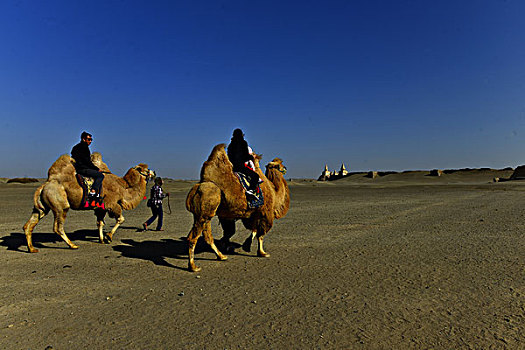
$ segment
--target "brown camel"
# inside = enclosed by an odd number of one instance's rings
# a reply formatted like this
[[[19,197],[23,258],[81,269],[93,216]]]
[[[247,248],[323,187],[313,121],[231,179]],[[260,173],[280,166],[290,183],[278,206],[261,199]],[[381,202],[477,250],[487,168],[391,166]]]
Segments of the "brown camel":
[[[252,241],[255,235],[258,239],[258,257],[270,257],[263,249],[263,237],[271,229],[274,219],[278,219],[286,215],[290,204],[289,188],[284,177],[286,170],[281,159],[276,158],[266,166],[266,174],[263,174],[259,166],[260,155],[256,157],[255,163],[257,172],[264,182],[260,185],[264,198],[264,205],[255,209],[248,208],[245,192],[233,171],[233,166],[226,154],[224,144],[218,144],[212,151],[208,159],[202,166],[200,182],[194,186],[187,195],[186,208],[194,215],[194,224],[187,237],[189,245],[189,260],[188,267],[191,272],[201,271],[194,263],[194,251],[199,236],[203,233],[205,240],[211,247],[219,260],[227,260],[226,256],[221,253],[215,245],[211,230],[211,220],[214,215],[218,216],[224,230],[224,236],[223,241],[228,242],[230,237],[235,233],[235,219],[242,219],[244,226],[252,232],[243,245],[243,249],[249,252]]]
[[[68,155],[61,155],[48,171],[48,180],[35,191],[33,212],[30,218],[24,226],[29,252],[34,253],[39,251],[32,245],[32,232],[40,220],[52,210],[54,217],[53,230],[73,249],[79,248],[69,240],[64,230],[64,222],[69,209],[79,210],[84,192],[76,179],[76,172],[73,164],[74,160]],[[149,170],[147,165],[142,163],[128,170],[125,176],[121,178],[111,173],[98,152],[93,152],[92,157],[92,162],[106,174],[102,186],[102,192],[105,209],[99,208],[95,209],[100,242],[111,241],[116,230],[125,221],[121,211],[134,209],[141,201],[145,193],[147,180],[155,176],[153,171]],[[105,213],[117,221],[111,232],[104,237],[103,229]]]

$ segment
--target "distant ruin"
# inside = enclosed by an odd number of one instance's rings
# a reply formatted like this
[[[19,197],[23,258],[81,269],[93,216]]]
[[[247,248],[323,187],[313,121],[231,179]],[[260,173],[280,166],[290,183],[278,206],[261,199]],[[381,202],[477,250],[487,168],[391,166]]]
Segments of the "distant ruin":
[[[517,167],[515,170],[511,167],[507,167],[503,169],[481,168],[472,168],[450,169],[415,170],[395,171],[369,171],[351,172],[347,171],[345,164],[343,162],[339,171],[329,171],[327,164],[317,180],[318,181],[331,181],[340,179],[352,175],[361,174],[367,178],[374,179],[394,174],[401,174],[418,172],[427,174],[424,176],[435,177],[440,177],[456,173],[476,173],[486,171],[510,171],[514,170],[513,174],[508,178],[501,178],[497,177],[493,178],[493,182],[500,182],[514,180],[525,180],[525,165]]]
[[[525,179],[525,165],[521,165],[523,166],[518,166],[514,171],[510,178],[512,180],[520,180]]]
[[[525,180],[525,165],[521,165],[521,166],[516,167],[512,175],[508,178],[501,178],[497,177],[493,178],[494,183],[495,182],[501,182],[515,180]],[[512,170],[512,168],[506,168],[506,170]]]
[[[323,171],[318,179],[318,181],[329,181],[339,179],[349,175],[349,173],[346,169],[346,168],[343,162],[339,171],[334,171],[330,172],[327,165],[325,165],[324,171]]]

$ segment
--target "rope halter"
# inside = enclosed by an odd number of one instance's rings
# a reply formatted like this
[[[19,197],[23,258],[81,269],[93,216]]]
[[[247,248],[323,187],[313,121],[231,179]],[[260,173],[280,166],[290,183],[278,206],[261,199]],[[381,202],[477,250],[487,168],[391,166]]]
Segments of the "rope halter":
[[[276,169],[284,175],[286,174],[287,170],[287,169],[284,165],[276,163],[271,163],[265,166],[267,167],[265,168],[270,169]]]
[[[151,175],[151,170],[148,172],[143,172],[143,171],[139,166],[135,166],[133,169],[137,171],[139,174],[143,176],[147,179],[149,179],[149,178],[152,174]]]

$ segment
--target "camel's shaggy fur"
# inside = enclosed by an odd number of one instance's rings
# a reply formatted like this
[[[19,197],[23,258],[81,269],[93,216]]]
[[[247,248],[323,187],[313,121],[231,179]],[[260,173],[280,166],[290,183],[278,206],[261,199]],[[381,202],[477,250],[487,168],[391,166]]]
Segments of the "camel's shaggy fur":
[[[48,170],[48,180],[35,191],[33,212],[30,218],[24,226],[29,252],[35,253],[39,251],[32,245],[32,232],[40,220],[52,210],[54,216],[53,230],[73,249],[79,248],[70,241],[64,230],[64,222],[69,209],[78,210],[81,206],[83,191],[76,179],[76,172],[73,164],[74,160],[67,154],[59,157]],[[117,229],[124,221],[122,210],[129,210],[135,208],[140,202],[145,194],[147,179],[154,177],[154,172],[148,169],[147,165],[142,163],[132,168],[121,178],[111,173],[103,161],[100,153],[96,152],[92,154],[92,162],[106,174],[102,185],[102,193],[105,206],[105,211],[99,208],[95,209],[100,242],[111,241],[113,236]],[[116,223],[112,230],[104,237],[103,229],[104,223],[103,219],[106,213],[111,217],[116,219]]]
[[[195,272],[201,270],[194,264],[194,251],[199,236],[203,233],[206,241],[216,254],[219,260],[227,259],[217,248],[212,237],[210,221],[214,215],[218,216],[224,230],[223,240],[226,244],[235,232],[235,219],[242,219],[244,226],[253,232],[243,244],[243,249],[249,251],[254,236],[258,237],[258,256],[266,257],[270,256],[263,250],[263,236],[271,229],[274,219],[278,219],[286,215],[290,204],[290,195],[288,186],[283,176],[286,170],[281,159],[276,158],[266,166],[266,174],[263,174],[259,166],[260,156],[256,157],[255,163],[257,172],[263,181],[261,188],[264,198],[264,205],[255,209],[248,209],[245,192],[233,171],[233,166],[227,156],[224,144],[218,144],[212,151],[207,161],[202,165],[200,182],[194,186],[187,195],[186,208],[194,215],[194,224],[188,235],[189,251],[188,269]]]

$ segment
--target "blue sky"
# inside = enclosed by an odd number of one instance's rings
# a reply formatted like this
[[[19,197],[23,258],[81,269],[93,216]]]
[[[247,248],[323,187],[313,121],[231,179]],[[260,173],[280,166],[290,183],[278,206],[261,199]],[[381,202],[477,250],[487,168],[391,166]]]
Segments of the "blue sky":
[[[283,158],[292,178],[317,178],[326,164],[334,170],[344,162],[350,171],[483,167],[500,168],[525,164],[525,1],[266,1],[4,1],[0,3],[0,142],[1,177],[46,177],[48,168],[59,155],[70,152],[83,130],[93,133],[92,151],[100,151],[112,171],[120,175],[137,163],[146,162],[161,176],[179,179],[197,179],[201,165],[215,144],[229,142],[233,128],[242,128],[250,145],[268,162],[276,156]]]

